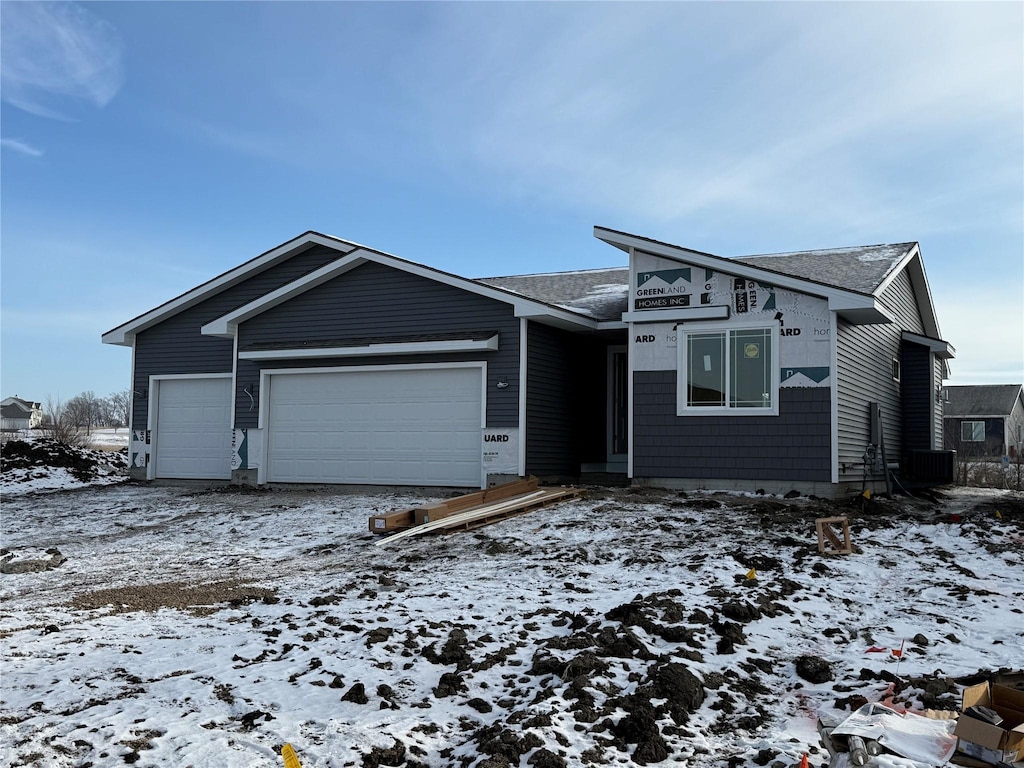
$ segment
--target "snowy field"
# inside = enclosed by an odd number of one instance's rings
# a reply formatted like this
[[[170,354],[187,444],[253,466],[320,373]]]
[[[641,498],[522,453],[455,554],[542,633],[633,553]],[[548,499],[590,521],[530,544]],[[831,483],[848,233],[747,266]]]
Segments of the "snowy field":
[[[841,718],[865,699],[911,708],[957,709],[961,687],[992,671],[1024,668],[1024,501],[1020,495],[972,490],[947,494],[939,500],[860,501],[840,506],[815,500],[594,489],[584,498],[469,532],[413,538],[382,548],[367,530],[367,516],[427,501],[427,493],[208,490],[114,484],[32,493],[5,479],[1,542],[10,564],[48,563],[55,568],[0,574],[2,658],[0,764],[23,766],[214,766],[218,768],[281,766],[281,745],[292,743],[303,766],[428,766],[553,768],[578,765],[791,766],[807,752],[810,766],[828,765],[815,728],[819,714]],[[819,556],[814,519],[849,513],[855,553]],[[801,655],[823,659],[826,679],[810,683],[795,672]],[[878,766],[920,765],[892,757]]]

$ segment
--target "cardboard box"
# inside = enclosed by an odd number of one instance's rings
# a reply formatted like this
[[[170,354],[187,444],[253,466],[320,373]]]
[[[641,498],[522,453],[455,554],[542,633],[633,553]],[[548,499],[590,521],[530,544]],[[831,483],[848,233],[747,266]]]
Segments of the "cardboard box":
[[[414,524],[414,510],[408,509],[381,515],[374,515],[369,517],[369,529],[371,533],[382,534],[404,529],[410,527]]]
[[[1024,691],[989,683],[982,683],[965,689],[963,693],[962,709],[954,734],[959,738],[958,751],[994,765],[1010,764],[1024,757]],[[996,711],[1004,720],[998,726],[964,715],[963,711],[973,706],[982,706]]]

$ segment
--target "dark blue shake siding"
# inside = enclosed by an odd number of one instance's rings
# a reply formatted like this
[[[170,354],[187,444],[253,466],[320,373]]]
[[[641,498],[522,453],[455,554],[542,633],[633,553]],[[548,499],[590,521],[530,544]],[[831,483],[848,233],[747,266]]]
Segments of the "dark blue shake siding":
[[[322,246],[314,246],[231,287],[137,335],[135,345],[134,390],[139,393],[149,389],[149,375],[170,374],[225,373],[232,371],[233,344],[231,340],[201,335],[200,330],[203,325],[342,256],[338,251]],[[134,397],[133,424],[135,429],[148,429],[147,416],[149,402],[148,397]]]
[[[469,353],[301,359],[292,360],[237,361],[236,426],[242,429],[257,427],[258,411],[250,408],[250,398],[241,390],[259,380],[260,370],[269,369],[483,361],[487,362],[487,427],[518,427],[520,322],[511,305],[370,261],[247,321],[239,326],[239,351],[256,344],[300,348],[304,342],[333,342],[370,337],[377,341],[406,341],[411,335],[492,332],[499,333],[499,350]],[[496,387],[500,378],[509,382],[506,388]]]
[[[676,373],[672,371],[634,372],[634,397],[633,473],[635,478],[692,478],[826,482],[831,481],[830,434],[830,388],[780,388],[780,416],[676,416]]]

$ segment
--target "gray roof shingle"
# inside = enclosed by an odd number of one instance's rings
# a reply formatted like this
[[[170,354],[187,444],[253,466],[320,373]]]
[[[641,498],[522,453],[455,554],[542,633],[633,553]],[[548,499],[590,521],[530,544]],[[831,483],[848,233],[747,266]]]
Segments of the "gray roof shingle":
[[[1022,384],[1008,384],[1004,385],[971,385],[949,386],[944,388],[949,396],[944,408],[944,416],[949,417],[980,416],[1004,416],[1010,414],[1022,389]]]
[[[628,268],[610,268],[567,272],[507,276],[477,279],[476,282],[501,289],[601,320],[620,320],[623,312],[627,311],[629,274]]]
[[[877,289],[889,274],[914,247],[916,243],[905,243],[854,247],[739,257],[734,260],[748,265],[842,289],[870,295]]]

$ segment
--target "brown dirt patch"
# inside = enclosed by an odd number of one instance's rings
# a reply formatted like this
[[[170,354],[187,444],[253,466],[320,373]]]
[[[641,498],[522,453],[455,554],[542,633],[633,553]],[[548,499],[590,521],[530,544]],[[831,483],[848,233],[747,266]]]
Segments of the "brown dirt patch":
[[[188,611],[196,615],[208,615],[229,605],[236,606],[258,601],[274,602],[276,590],[248,585],[239,580],[228,580],[199,584],[190,584],[179,582],[170,582],[99,590],[77,596],[70,601],[69,605],[77,609],[94,610],[111,606],[116,613],[139,611],[154,611],[164,608]]]

